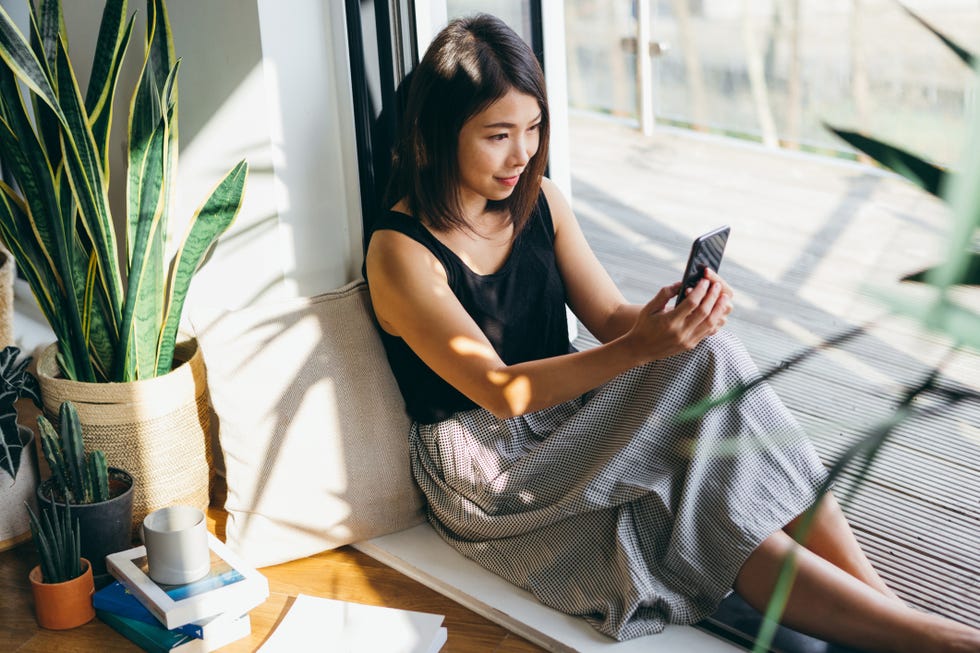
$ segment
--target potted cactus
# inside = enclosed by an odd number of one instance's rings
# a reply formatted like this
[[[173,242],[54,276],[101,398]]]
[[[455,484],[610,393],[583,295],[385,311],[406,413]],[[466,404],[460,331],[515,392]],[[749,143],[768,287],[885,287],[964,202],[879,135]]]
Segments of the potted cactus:
[[[61,404],[59,414],[59,427],[58,431],[43,414],[38,417],[42,450],[52,475],[37,487],[38,504],[46,511],[53,511],[55,506],[71,507],[78,520],[82,556],[90,561],[96,587],[102,587],[111,580],[105,564],[105,556],[130,547],[132,543],[133,478],[127,471],[108,466],[104,451],[96,450],[85,453],[82,442],[82,429],[76,408],[69,400]]]
[[[22,398],[30,398],[39,409],[41,405],[38,380],[27,370],[31,357],[20,359],[20,349],[15,346],[8,346],[0,350],[0,551],[5,550],[27,539],[30,535],[28,516],[19,507],[26,501],[32,501],[39,477],[32,430],[19,424],[18,418],[17,401]]]
[[[35,604],[35,614],[39,625],[44,628],[59,630],[77,627],[93,619],[95,615],[92,600],[94,589],[92,569],[88,560],[81,556],[77,520],[73,520],[70,507],[59,508],[56,504],[50,511],[42,511],[40,518],[26,502],[30,528],[40,561],[29,573]]]

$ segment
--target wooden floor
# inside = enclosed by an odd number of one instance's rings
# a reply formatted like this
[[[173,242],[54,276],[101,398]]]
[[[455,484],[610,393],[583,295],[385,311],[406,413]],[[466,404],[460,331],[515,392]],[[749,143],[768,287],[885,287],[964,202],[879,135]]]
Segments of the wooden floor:
[[[833,463],[848,445],[893,415],[902,392],[923,380],[935,364],[950,355],[948,340],[919,331],[910,321],[889,316],[875,293],[899,290],[898,278],[940,260],[950,222],[945,205],[898,179],[865,166],[796,154],[777,153],[752,145],[664,129],[647,138],[630,127],[585,116],[571,117],[573,206],[591,245],[630,301],[645,302],[660,287],[679,279],[693,237],[724,223],[733,227],[721,272],[736,290],[736,309],[729,324],[764,371],[779,365],[801,350],[859,324],[878,320],[863,336],[812,358],[777,377],[772,384],[809,433],[826,463]],[[902,424],[882,451],[861,491],[849,496],[855,472],[848,471],[837,488],[856,532],[885,578],[909,603],[980,627],[980,408],[976,401]],[[954,354],[943,365],[942,383],[980,391],[980,355],[975,352]],[[980,313],[980,293],[976,289],[959,295],[961,303]],[[923,397],[915,406],[928,408],[934,400]],[[578,344],[588,346],[593,340],[583,333]]]
[[[342,548],[286,564],[262,569],[270,584],[270,599],[250,613],[252,636],[220,649],[225,653],[255,652],[299,593],[427,612],[445,615],[448,638],[442,653],[531,653],[545,650],[510,633],[501,627],[350,547]],[[136,646],[97,619],[84,626],[68,631],[51,631],[38,628],[34,619],[32,598],[26,574],[37,561],[33,548],[29,543],[0,554],[0,650],[4,653],[95,653],[141,651]],[[209,528],[223,539],[225,512],[213,507],[209,512]],[[214,504],[221,505],[220,486]]]
[[[571,135],[574,207],[591,244],[630,300],[641,301],[679,276],[692,237],[725,222],[734,228],[722,272],[737,290],[737,308],[731,324],[763,370],[777,365],[805,347],[854,325],[880,319],[865,337],[814,358],[775,379],[776,390],[807,429],[828,463],[856,438],[891,414],[903,388],[921,379],[947,353],[944,339],[921,334],[904,320],[882,317],[885,311],[872,297],[874,287],[894,288],[897,277],[930,264],[940,255],[947,219],[944,206],[891,177],[858,166],[833,164],[806,156],[778,155],[755,148],[663,130],[650,138],[611,122],[573,115]],[[872,470],[869,483],[846,504],[859,536],[888,580],[912,604],[980,626],[980,408],[973,403],[903,425]],[[446,653],[520,652],[542,650],[358,552],[346,547],[264,571],[273,590],[270,600],[252,613],[253,636],[225,650],[252,651],[260,644],[297,592],[445,614],[449,635]],[[35,560],[32,547],[23,546],[0,555],[0,651],[125,651],[137,649],[99,621],[66,633],[38,630],[25,576]],[[975,353],[955,355],[945,366],[945,381],[980,390],[980,361]],[[212,509],[212,528],[220,534],[224,515]],[[975,293],[962,298],[976,309],[980,304]],[[852,474],[837,489],[846,497]],[[578,343],[587,347],[591,338],[583,332]]]

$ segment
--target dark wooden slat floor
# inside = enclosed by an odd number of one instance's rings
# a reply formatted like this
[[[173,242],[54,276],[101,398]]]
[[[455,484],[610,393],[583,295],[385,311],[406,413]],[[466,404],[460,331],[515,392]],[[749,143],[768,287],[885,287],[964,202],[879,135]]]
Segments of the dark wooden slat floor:
[[[875,296],[876,289],[895,290],[899,277],[939,261],[949,220],[946,206],[893,176],[856,164],[830,161],[666,129],[646,137],[630,127],[592,116],[571,116],[573,207],[591,244],[628,299],[643,303],[660,287],[678,279],[693,237],[723,223],[733,227],[722,271],[736,291],[736,309],[729,327],[742,339],[761,369],[767,370],[826,338],[874,320],[866,333],[833,350],[824,351],[772,380],[777,392],[807,430],[825,462],[832,463],[852,443],[892,415],[903,392],[922,381],[934,365],[947,358],[950,344],[944,337],[922,332],[908,320],[890,316]],[[884,577],[909,603],[980,627],[980,405],[972,402],[903,423],[884,446],[863,485],[855,491],[856,470],[846,472],[835,489],[860,539]],[[944,364],[943,382],[980,391],[980,356],[976,351],[953,354]],[[961,292],[960,300],[975,311],[980,310],[980,292]],[[596,342],[583,330],[577,344],[585,347]]]

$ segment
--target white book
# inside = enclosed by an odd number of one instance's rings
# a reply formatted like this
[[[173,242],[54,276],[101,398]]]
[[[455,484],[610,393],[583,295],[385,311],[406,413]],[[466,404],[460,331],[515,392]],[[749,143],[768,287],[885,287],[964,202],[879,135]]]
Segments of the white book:
[[[264,602],[269,596],[268,580],[234,553],[213,534],[208,533],[211,552],[211,571],[203,578],[188,584],[166,585],[158,583],[149,578],[145,547],[140,546],[106,556],[107,569],[169,630],[223,613],[242,615]]]
[[[332,653],[435,653],[441,649],[447,638],[447,630],[442,625],[443,615],[361,604],[300,594],[258,653],[290,653],[306,649],[310,642],[319,642]]]
[[[217,627],[213,627],[199,641],[203,643],[205,652],[209,653],[248,636],[251,634],[251,621],[248,613],[232,618],[229,614],[218,619]],[[177,652],[176,648],[173,653]]]

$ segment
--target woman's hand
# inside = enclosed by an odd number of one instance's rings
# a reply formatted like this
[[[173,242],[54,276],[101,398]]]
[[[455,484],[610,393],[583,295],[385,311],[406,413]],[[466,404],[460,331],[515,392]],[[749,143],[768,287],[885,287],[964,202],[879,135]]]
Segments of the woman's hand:
[[[672,308],[667,308],[668,301],[679,293],[681,284],[677,283],[661,289],[653,299],[644,306],[628,336],[646,360],[654,360],[668,357],[692,349],[705,338],[716,333],[724,326],[733,307],[732,299],[733,293],[729,285],[716,273],[708,268],[704,277],[686,296],[684,300]]]

